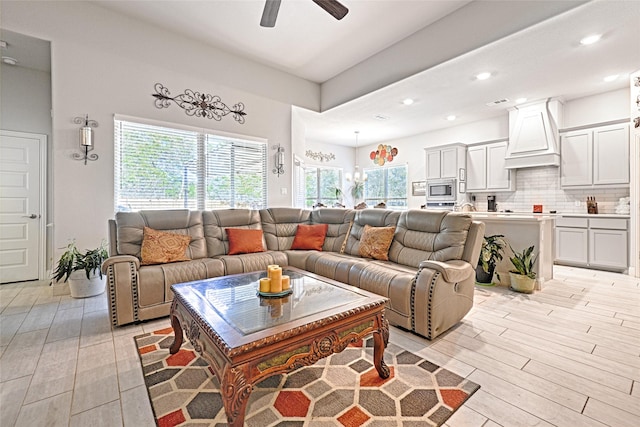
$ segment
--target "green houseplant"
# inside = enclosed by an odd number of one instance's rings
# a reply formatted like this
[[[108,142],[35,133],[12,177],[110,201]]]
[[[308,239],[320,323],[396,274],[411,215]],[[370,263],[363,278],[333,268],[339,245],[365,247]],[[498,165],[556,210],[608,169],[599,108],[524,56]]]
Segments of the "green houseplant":
[[[62,281],[65,282],[69,281],[69,287],[72,297],[79,298],[92,296],[100,294],[104,291],[105,287],[104,278],[101,269],[101,265],[108,257],[105,241],[102,241],[99,247],[81,252],[77,249],[75,239],[67,245],[66,249],[60,257],[53,273],[53,277],[56,282]]]
[[[476,268],[476,282],[480,284],[490,284],[492,281],[495,269],[497,263],[503,259],[503,255],[504,249],[507,245],[504,239],[504,235],[492,235],[490,236],[484,236],[479,258],[478,264]],[[499,281],[501,277],[496,273]]]
[[[532,246],[519,252],[510,247],[514,255],[509,258],[515,269],[510,271],[511,288],[516,291],[526,293],[532,293],[535,286],[536,273],[534,270],[534,265],[537,259],[537,255],[532,254],[536,246]]]
[[[363,197],[364,193],[364,189],[365,185],[364,181],[354,181],[354,182],[351,188],[351,193],[353,200],[355,206],[359,200]]]

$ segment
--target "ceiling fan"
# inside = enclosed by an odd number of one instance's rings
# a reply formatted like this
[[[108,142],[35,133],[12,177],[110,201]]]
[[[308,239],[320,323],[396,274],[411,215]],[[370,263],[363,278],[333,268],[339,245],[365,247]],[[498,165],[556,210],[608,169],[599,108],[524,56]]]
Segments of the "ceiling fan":
[[[274,27],[279,9],[281,0],[266,0],[260,24],[263,27]],[[348,9],[337,0],[311,0],[331,15],[338,20],[340,20],[348,13]]]

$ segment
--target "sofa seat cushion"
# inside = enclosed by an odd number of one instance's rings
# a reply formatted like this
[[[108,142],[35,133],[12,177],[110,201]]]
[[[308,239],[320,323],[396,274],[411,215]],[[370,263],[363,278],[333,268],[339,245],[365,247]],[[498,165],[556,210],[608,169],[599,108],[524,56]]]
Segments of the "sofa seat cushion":
[[[369,262],[368,260],[355,256],[344,254],[338,254],[331,252],[313,252],[307,257],[304,269],[310,272],[338,281],[345,283],[349,283],[349,276],[352,266],[356,264],[365,264]]]
[[[147,266],[141,266],[138,275],[139,280],[138,295],[139,306],[143,307],[170,302],[173,298],[173,294],[170,289],[173,284],[205,279],[224,275],[224,265],[222,261],[208,258],[203,259]]]
[[[307,260],[312,254],[317,253],[317,251],[311,250],[288,250],[283,252],[287,255],[288,265],[302,270],[306,270],[306,264]]]
[[[367,263],[359,263],[352,266],[349,276],[349,284],[370,292],[389,298],[388,308],[404,316],[410,316],[412,312],[412,291],[416,278],[417,271],[403,271],[373,262]]]
[[[214,258],[223,262],[224,266],[224,275],[236,274],[255,271],[266,270],[268,265],[276,264],[282,266],[287,266],[288,264],[287,256],[284,252],[276,251],[265,251],[265,252],[245,254],[235,255],[221,255]]]

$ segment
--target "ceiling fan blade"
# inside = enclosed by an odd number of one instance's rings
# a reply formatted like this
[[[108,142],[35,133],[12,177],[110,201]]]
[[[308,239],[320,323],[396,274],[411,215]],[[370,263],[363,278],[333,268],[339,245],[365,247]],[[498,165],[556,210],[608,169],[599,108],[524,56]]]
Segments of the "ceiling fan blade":
[[[261,27],[274,27],[278,13],[281,2],[281,0],[266,0],[265,5],[260,23]]]
[[[331,15],[338,20],[341,20],[347,14],[349,10],[342,4],[336,0],[311,0],[313,1]]]

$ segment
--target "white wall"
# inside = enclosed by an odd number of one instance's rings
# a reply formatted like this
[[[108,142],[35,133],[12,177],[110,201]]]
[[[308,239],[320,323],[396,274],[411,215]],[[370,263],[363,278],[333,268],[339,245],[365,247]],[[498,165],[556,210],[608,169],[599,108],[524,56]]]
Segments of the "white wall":
[[[0,88],[1,92],[0,103],[0,125],[2,129],[9,130],[44,134],[50,137],[51,131],[51,75],[46,72],[0,63]]]
[[[564,104],[564,122],[561,128],[569,128],[610,121],[628,118],[629,114],[628,106],[630,95],[630,90],[628,86],[617,90],[575,99],[569,101]]]
[[[319,103],[319,89],[317,85],[185,38],[84,2],[45,2],[2,2],[2,26],[9,30],[51,41],[52,51],[53,132],[52,136],[53,212],[55,248],[62,246],[71,238],[76,238],[80,247],[94,246],[107,236],[107,219],[113,218],[113,114],[121,114],[265,138],[269,140],[269,146],[279,142],[285,147],[287,158],[291,157],[291,104],[317,110]],[[245,103],[246,123],[241,126],[229,116],[218,122],[212,120],[187,116],[183,110],[174,105],[162,110],[155,108],[151,94],[155,83],[163,83],[174,96],[187,89],[218,95],[229,105],[241,102]],[[95,131],[95,152],[101,157],[86,166],[70,157],[77,148],[78,126],[72,123],[73,118],[86,113],[100,124]],[[273,150],[269,149],[268,201],[270,205],[290,206],[291,171],[278,178],[270,172],[273,166]],[[282,194],[281,187],[287,187],[287,195]]]
[[[0,128],[7,130],[47,135],[47,164],[51,164],[52,152],[51,144],[52,128],[51,110],[52,106],[51,75],[46,72],[0,63]],[[53,251],[53,231],[52,227],[47,227],[46,232],[45,264],[47,269],[51,266]],[[49,224],[52,220],[53,210],[52,197],[47,197],[46,213],[43,219]],[[51,194],[53,178],[52,170],[47,169],[47,195]]]

